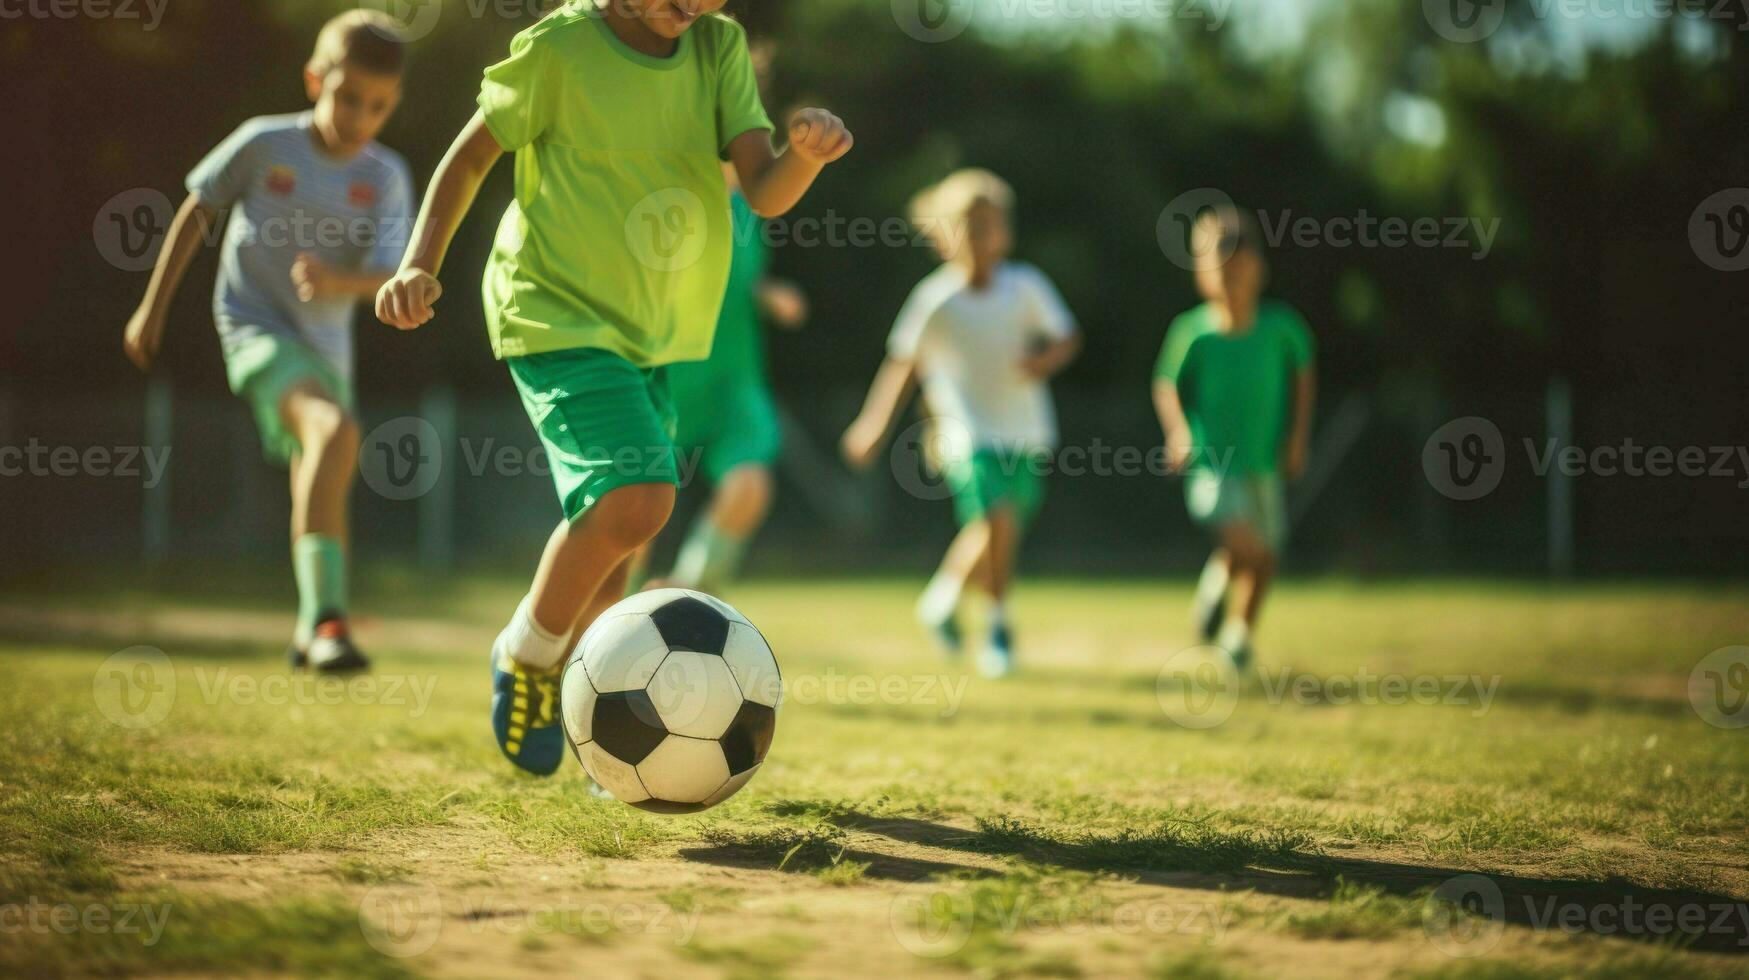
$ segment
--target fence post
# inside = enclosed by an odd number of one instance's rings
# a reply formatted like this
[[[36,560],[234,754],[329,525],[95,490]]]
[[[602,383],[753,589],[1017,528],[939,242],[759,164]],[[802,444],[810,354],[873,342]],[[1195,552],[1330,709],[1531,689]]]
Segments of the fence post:
[[[1575,553],[1572,479],[1561,465],[1550,466],[1547,478],[1548,540],[1548,561],[1550,574],[1556,577],[1568,577],[1573,571]],[[1570,384],[1564,376],[1550,379],[1546,397],[1547,430],[1556,459],[1565,446],[1572,444],[1572,409]]]

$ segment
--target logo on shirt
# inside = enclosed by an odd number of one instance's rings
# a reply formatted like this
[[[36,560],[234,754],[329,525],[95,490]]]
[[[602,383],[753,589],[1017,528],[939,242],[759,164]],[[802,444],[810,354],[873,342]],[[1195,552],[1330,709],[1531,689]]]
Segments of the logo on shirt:
[[[265,181],[266,188],[273,193],[284,196],[292,194],[296,190],[297,180],[296,172],[290,167],[283,165],[275,165],[269,169]]]
[[[378,190],[372,185],[363,181],[351,184],[348,190],[348,200],[355,207],[361,209],[370,209],[377,203]]]

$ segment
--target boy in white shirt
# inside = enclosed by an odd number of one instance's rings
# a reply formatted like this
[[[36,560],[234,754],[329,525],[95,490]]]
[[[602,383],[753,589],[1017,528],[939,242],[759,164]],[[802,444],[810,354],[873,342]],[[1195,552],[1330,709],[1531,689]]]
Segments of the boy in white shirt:
[[[933,422],[935,455],[953,495],[962,528],[917,604],[918,618],[954,654],[961,648],[956,612],[966,583],[975,582],[991,598],[989,636],[977,663],[985,676],[1002,677],[1014,669],[1012,636],[1005,603],[1020,540],[1043,499],[1042,477],[1057,439],[1055,416],[1047,381],[1071,362],[1080,348],[1074,320],[1049,279],[1032,265],[1009,261],[1013,191],[1005,181],[986,170],[966,169],[955,173],[913,201],[913,218],[931,237],[945,263],[919,283],[902,307],[888,342],[888,353],[860,414],[843,436],[843,453],[853,466],[867,467],[879,452],[918,380]]]

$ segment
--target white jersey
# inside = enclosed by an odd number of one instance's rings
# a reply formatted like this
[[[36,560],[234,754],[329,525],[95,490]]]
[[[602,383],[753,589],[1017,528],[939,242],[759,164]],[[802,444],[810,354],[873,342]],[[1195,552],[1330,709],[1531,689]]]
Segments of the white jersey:
[[[1024,372],[1021,361],[1045,344],[1071,337],[1076,332],[1073,318],[1050,280],[1032,265],[1010,262],[999,266],[985,289],[973,289],[961,268],[945,263],[915,286],[899,314],[888,341],[888,355],[895,360],[914,361],[930,413],[936,421],[938,445],[944,459],[962,458],[979,449],[1021,450],[1054,448],[1057,440],[1056,416],[1047,383]]]

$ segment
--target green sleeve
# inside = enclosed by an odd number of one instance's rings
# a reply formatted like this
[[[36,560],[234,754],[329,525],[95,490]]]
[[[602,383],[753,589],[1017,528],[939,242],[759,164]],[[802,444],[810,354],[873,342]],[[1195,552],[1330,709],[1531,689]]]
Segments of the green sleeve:
[[[752,130],[770,130],[774,128],[760,98],[756,74],[746,40],[745,31],[739,24],[723,19],[728,28],[724,33],[724,43],[719,47],[718,82],[715,119],[719,152],[726,159],[728,145],[737,137]]]
[[[486,69],[478,100],[487,128],[505,152],[516,152],[536,140],[546,129],[553,117],[553,103],[558,91],[552,79],[550,43],[545,32],[538,26],[514,37],[508,58]]]
[[[1183,369],[1191,343],[1194,338],[1191,326],[1184,317],[1174,320],[1167,332],[1165,340],[1155,366],[1154,377],[1155,381],[1167,381],[1176,383]]]
[[[1299,313],[1286,305],[1282,305],[1280,320],[1282,325],[1288,364],[1291,370],[1297,372],[1310,366],[1315,359],[1315,342],[1308,324]]]

